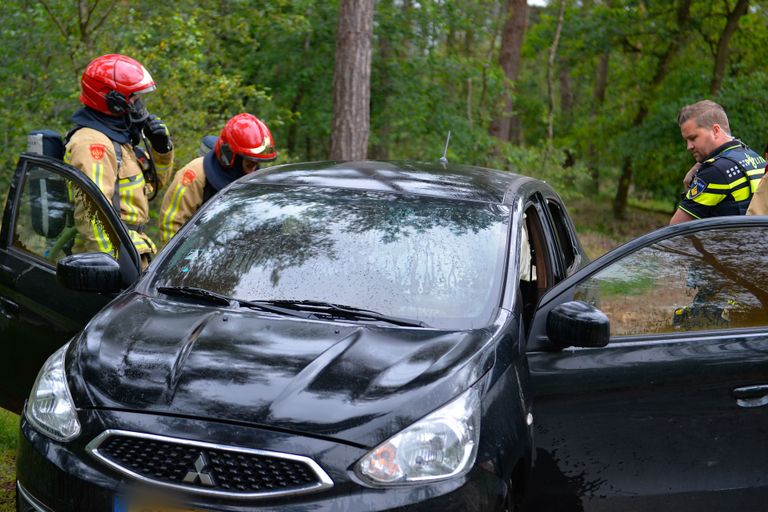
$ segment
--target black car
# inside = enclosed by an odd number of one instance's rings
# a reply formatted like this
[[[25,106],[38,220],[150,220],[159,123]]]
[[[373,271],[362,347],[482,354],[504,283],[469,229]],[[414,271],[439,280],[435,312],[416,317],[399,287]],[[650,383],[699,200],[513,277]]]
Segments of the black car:
[[[84,511],[397,510],[554,510],[700,510],[714,504],[755,508],[768,494],[761,434],[766,428],[766,313],[768,218],[736,218],[688,223],[649,234],[588,265],[561,200],[544,182],[509,173],[437,163],[387,162],[315,163],[274,167],[239,180],[205,205],[140,277],[136,253],[108,202],[85,176],[58,161],[26,154],[21,158],[7,203],[0,236],[0,332],[6,344],[0,405],[11,410],[23,409],[17,465],[18,510]],[[74,208],[88,213],[90,226],[109,237],[115,252],[72,254]]]

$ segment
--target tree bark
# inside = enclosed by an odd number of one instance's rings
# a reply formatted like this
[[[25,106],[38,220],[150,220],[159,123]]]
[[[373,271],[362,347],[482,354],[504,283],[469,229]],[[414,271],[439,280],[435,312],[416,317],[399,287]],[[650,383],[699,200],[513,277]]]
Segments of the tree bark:
[[[714,64],[712,80],[710,86],[710,94],[714,96],[719,93],[726,70],[730,50],[729,45],[730,41],[738,26],[740,18],[746,14],[750,0],[739,0],[733,10],[727,13],[726,24],[718,41]],[[728,4],[726,2],[726,10]]]
[[[678,29],[675,37],[671,37],[657,63],[653,78],[642,92],[642,97],[638,111],[631,125],[632,129],[638,129],[645,119],[649,111],[649,104],[659,86],[669,72],[669,67],[677,53],[684,47],[684,43],[688,36],[689,32],[691,0],[682,0],[676,11],[676,25]],[[622,170],[613,204],[613,211],[615,219],[621,219],[625,218],[629,189],[632,183],[633,167],[632,155],[625,156]]]
[[[554,113],[555,107],[554,100],[553,79],[555,60],[564,21],[564,17],[566,0],[560,0],[560,6],[557,25],[552,44],[550,48],[547,64],[547,80],[548,102],[548,110],[547,137],[548,145],[551,146],[554,136]]]
[[[597,121],[598,116],[604,104],[607,87],[607,82],[610,54],[610,50],[606,50],[599,58],[596,69],[595,86],[590,115],[591,123],[593,127]],[[588,167],[590,175],[593,192],[597,195],[599,191],[600,182],[599,163],[595,141],[593,138],[589,143],[588,156]]]
[[[339,17],[336,39],[336,58],[333,82],[333,116],[330,157],[334,160],[358,160],[366,158],[370,124],[370,81],[374,0],[340,0]]]
[[[560,105],[560,109],[563,114],[567,116],[572,110],[575,104],[575,94],[569,64],[560,58],[559,63],[558,77],[559,81]]]
[[[502,33],[502,39],[499,56],[499,63],[507,80],[504,96],[502,101],[503,105],[502,111],[493,119],[489,130],[491,135],[502,141],[512,141],[518,144],[522,142],[519,118],[514,111],[513,88],[519,76],[523,38],[526,30],[528,11],[527,0],[507,0],[504,12],[505,20]]]

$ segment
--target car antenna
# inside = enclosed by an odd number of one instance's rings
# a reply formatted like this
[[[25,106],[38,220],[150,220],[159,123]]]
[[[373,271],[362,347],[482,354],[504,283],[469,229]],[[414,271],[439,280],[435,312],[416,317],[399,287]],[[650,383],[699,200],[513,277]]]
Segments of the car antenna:
[[[440,163],[445,164],[449,163],[448,162],[447,157],[447,152],[451,136],[451,132],[449,129],[447,136],[444,149],[443,155],[439,158]]]

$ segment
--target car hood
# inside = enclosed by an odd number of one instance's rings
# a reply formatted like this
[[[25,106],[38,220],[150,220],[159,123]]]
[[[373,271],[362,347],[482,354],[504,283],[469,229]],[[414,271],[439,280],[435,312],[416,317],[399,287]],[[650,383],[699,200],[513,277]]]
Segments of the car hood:
[[[92,320],[71,349],[68,370],[75,403],[82,408],[106,408],[175,415],[230,422],[330,437],[365,446],[375,445],[464,391],[492,365],[492,352],[483,351],[491,335],[489,330],[452,331],[350,324],[271,316],[248,309],[224,309],[167,301],[132,293],[118,299]]]

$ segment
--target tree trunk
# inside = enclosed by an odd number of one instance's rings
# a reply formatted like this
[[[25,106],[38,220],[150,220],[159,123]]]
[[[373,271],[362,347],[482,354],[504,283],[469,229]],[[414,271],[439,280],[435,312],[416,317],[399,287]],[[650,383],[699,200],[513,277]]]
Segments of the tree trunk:
[[[575,98],[574,91],[570,69],[567,63],[560,59],[559,64],[559,71],[558,75],[559,81],[560,103],[560,109],[563,114],[568,115],[572,110],[575,104]]]
[[[599,58],[596,69],[595,86],[590,116],[592,127],[596,124],[598,115],[601,110],[605,100],[605,96],[607,88],[607,80],[610,54],[610,50],[606,50]],[[592,189],[595,195],[599,194],[600,177],[599,174],[599,161],[594,136],[589,144],[588,155],[588,167],[592,185]]]
[[[638,129],[645,119],[649,111],[649,105],[659,86],[669,72],[669,67],[678,51],[683,48],[689,33],[691,0],[682,0],[676,11],[676,19],[677,33],[675,37],[670,38],[665,50],[659,59],[652,80],[643,90],[638,111],[631,125],[632,130]],[[626,212],[628,194],[632,181],[633,168],[632,155],[627,155],[625,159],[613,204],[613,211],[615,219],[623,219]]]
[[[729,55],[729,43],[738,26],[740,18],[746,14],[750,0],[739,0],[732,11],[727,13],[726,24],[720,37],[717,45],[712,80],[710,86],[710,93],[714,96],[719,93],[725,73]],[[728,4],[726,2],[726,10]]]
[[[514,111],[513,88],[519,76],[521,59],[521,53],[523,38],[526,30],[528,10],[527,0],[507,0],[506,7],[503,14],[506,20],[503,27],[499,59],[499,63],[507,80],[504,97],[502,110],[493,120],[490,127],[490,134],[502,141],[512,141],[518,144],[522,142],[519,118]]]
[[[340,0],[339,17],[336,41],[336,59],[333,82],[333,117],[330,158],[334,160],[358,160],[366,158],[370,123],[370,80],[374,1],[370,0]]]
[[[555,60],[564,21],[564,16],[566,4],[566,0],[560,0],[560,6],[557,25],[552,44],[550,48],[547,64],[547,80],[548,102],[548,122],[547,137],[548,145],[551,146],[554,136],[554,112],[555,108],[554,99],[553,80]]]

